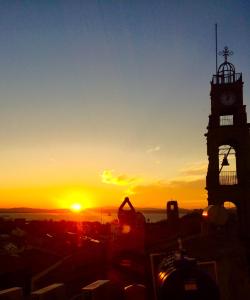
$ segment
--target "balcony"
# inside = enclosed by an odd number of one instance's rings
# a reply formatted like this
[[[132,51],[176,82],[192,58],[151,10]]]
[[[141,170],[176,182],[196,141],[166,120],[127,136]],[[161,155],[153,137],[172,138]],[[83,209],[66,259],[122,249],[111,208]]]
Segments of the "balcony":
[[[219,176],[219,184],[222,185],[236,185],[238,184],[238,180],[236,171],[222,171]]]
[[[236,73],[232,74],[226,74],[218,75],[220,74],[213,75],[212,82],[212,84],[222,84],[233,83],[242,79],[242,74],[240,73]]]

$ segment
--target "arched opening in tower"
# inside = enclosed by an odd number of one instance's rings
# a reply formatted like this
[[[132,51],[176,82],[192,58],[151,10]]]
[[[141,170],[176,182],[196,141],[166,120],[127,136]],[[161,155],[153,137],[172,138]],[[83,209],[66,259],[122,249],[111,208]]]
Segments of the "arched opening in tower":
[[[228,210],[233,212],[234,213],[237,211],[237,207],[236,206],[233,202],[229,201],[225,201],[223,204],[224,207]]]
[[[238,209],[237,207],[233,202],[229,201],[225,201],[223,204],[224,208],[226,208],[228,215],[228,221],[231,223],[229,224],[234,224],[234,225],[238,223]]]
[[[219,148],[219,184],[222,185],[234,185],[238,184],[237,172],[236,159],[236,152],[234,148],[230,145],[221,145]]]

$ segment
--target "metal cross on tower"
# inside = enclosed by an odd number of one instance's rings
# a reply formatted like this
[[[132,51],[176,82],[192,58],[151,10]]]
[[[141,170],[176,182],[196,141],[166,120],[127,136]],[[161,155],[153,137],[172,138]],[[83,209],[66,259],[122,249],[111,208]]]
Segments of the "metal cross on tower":
[[[227,58],[228,56],[232,56],[233,55],[233,51],[229,50],[229,49],[226,45],[222,51],[219,51],[219,55],[224,56],[225,60],[225,62],[227,62]]]

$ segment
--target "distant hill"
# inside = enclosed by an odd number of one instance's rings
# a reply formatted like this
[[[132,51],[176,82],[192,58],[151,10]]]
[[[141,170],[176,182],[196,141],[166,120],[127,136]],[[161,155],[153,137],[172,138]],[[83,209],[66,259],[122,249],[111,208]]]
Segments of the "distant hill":
[[[22,207],[19,207],[15,208],[0,208],[0,213],[60,213],[69,212],[69,210],[67,209],[44,209],[34,208]]]
[[[37,208],[21,207],[18,207],[14,208],[0,208],[0,213],[67,213],[71,211],[68,209],[49,209]],[[96,208],[90,208],[85,210],[88,211],[96,211],[104,213],[113,213],[118,211],[118,207],[94,207]],[[166,209],[156,208],[134,208],[139,212],[151,214],[149,213],[157,213],[162,214],[166,213]],[[187,209],[179,208],[179,213],[182,214],[186,214],[191,212],[192,210]]]

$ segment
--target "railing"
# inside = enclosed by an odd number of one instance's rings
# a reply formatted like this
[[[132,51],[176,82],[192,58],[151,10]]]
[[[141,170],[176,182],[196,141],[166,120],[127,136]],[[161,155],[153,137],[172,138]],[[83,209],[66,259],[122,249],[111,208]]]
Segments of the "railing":
[[[225,74],[221,75],[215,74],[217,75],[213,75],[212,82],[214,84],[220,84],[233,83],[239,80],[241,80],[242,76],[242,74],[240,73],[235,73],[233,74],[228,74],[230,75]]]
[[[222,171],[219,176],[219,184],[222,185],[234,185],[238,184],[238,180],[236,171]]]

